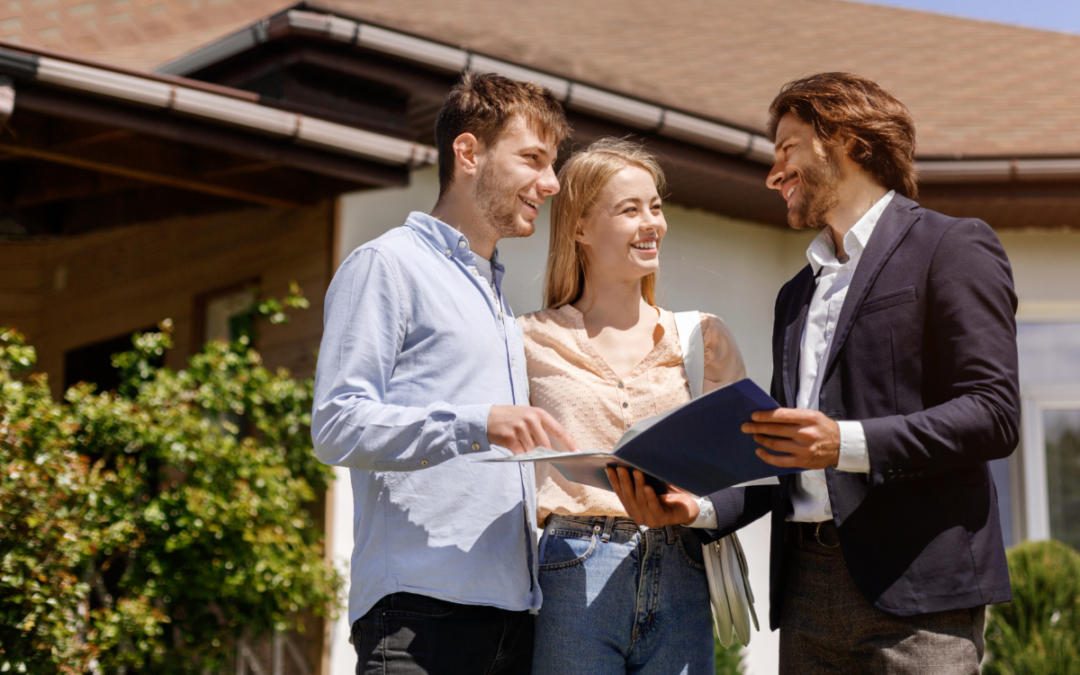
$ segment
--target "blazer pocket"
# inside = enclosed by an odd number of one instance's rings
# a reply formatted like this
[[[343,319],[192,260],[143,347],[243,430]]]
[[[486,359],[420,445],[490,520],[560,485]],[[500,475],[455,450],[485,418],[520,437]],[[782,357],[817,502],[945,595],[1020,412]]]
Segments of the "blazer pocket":
[[[917,301],[917,296],[914,285],[886,293],[868,299],[863,302],[855,318],[903,304]]]

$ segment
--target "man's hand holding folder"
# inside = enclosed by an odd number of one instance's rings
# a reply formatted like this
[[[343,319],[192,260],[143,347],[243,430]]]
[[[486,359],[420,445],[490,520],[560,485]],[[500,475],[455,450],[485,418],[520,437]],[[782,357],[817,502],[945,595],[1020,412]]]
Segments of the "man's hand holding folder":
[[[753,422],[742,424],[742,432],[753,435],[754,441],[765,447],[756,449],[758,457],[775,467],[794,467],[811,470],[837,466],[840,453],[840,430],[837,422],[818,411],[799,409],[778,408],[774,410],[762,410],[752,414]]]

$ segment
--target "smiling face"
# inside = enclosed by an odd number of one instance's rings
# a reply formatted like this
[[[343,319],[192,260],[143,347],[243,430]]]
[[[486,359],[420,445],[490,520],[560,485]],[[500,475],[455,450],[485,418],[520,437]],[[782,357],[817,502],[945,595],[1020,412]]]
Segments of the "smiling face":
[[[777,127],[775,146],[775,162],[767,178],[767,187],[779,190],[787,205],[789,225],[795,229],[814,228],[828,225],[831,212],[840,204],[839,187],[842,179],[840,164],[837,154],[838,148],[825,145],[817,136],[812,126],[803,122],[791,112],[782,117]]]
[[[588,214],[582,219],[576,237],[585,255],[587,276],[596,281],[638,280],[647,275],[657,271],[659,264],[658,254],[667,226],[661,207],[661,201],[652,174],[637,166],[626,166],[611,178]]]
[[[497,238],[522,237],[531,235],[535,229],[534,222],[545,199],[559,191],[559,185],[553,167],[558,149],[553,140],[543,138],[520,118],[516,117],[508,123],[507,127],[492,148],[486,150],[478,157],[480,165],[476,180],[474,197],[477,208],[494,232]]]

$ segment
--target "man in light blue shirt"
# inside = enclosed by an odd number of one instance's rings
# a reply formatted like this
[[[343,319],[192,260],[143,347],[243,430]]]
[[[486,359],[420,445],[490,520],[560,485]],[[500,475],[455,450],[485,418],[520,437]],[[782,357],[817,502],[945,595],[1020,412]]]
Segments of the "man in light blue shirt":
[[[350,468],[355,505],[349,616],[361,673],[528,673],[531,667],[533,614],[542,601],[536,581],[534,475],[530,465],[483,462],[490,458],[552,446],[549,434],[573,450],[577,444],[547,412],[528,406],[528,386],[521,330],[500,290],[504,269],[494,248],[499,238],[531,235],[540,204],[560,189],[553,169],[558,147],[569,131],[561,106],[541,87],[496,76],[469,74],[452,90],[436,122],[441,197],[430,215],[413,211],[404,224],[354,251],[338,270],[327,295],[312,421],[314,449],[321,462]]]

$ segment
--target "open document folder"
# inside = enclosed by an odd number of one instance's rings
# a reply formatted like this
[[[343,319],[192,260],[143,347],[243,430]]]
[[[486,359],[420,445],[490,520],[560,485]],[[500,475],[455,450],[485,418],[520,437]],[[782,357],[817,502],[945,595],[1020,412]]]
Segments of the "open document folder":
[[[658,415],[643,420],[625,432],[612,452],[597,450],[584,450],[572,453],[540,448],[528,453],[487,460],[498,462],[550,462],[568,480],[611,491],[611,487],[605,471],[607,467],[623,466],[642,470],[658,493],[666,492],[666,485],[673,485],[695,495],[705,495],[728,487],[748,484],[775,484],[777,476],[798,472],[802,469],[782,469],[766,463],[754,454],[758,446],[750,435],[741,432],[741,424],[751,421],[753,411],[777,409],[780,405],[749,379],[743,379]]]

